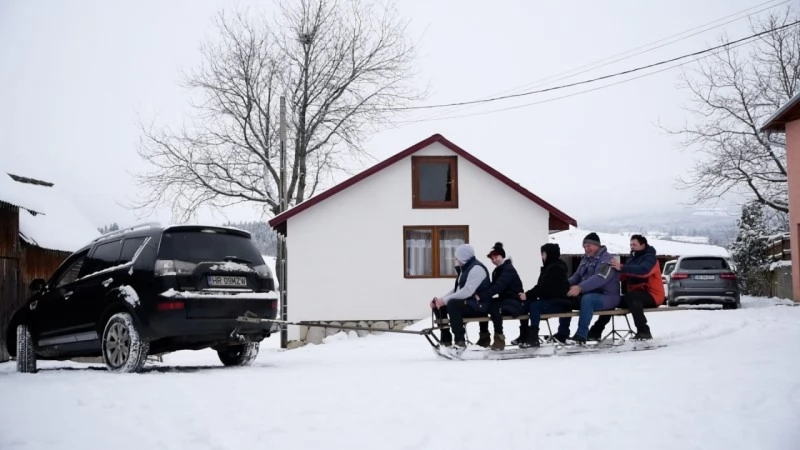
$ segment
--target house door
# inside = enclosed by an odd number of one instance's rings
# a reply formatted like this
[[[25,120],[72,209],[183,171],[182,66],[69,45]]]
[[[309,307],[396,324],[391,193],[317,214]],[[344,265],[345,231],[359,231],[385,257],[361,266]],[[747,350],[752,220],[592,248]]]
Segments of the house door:
[[[8,361],[10,357],[7,351],[5,339],[7,329],[11,316],[20,303],[19,286],[19,259],[15,258],[0,257],[0,362]]]

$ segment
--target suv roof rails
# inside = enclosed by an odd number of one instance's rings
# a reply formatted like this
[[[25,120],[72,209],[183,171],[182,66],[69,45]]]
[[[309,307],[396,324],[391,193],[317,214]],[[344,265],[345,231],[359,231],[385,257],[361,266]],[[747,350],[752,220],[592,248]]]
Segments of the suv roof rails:
[[[154,222],[146,222],[117,230],[104,234],[94,239],[92,243],[111,237],[125,233],[131,231],[138,229],[145,228],[161,228],[162,226],[160,222]]]

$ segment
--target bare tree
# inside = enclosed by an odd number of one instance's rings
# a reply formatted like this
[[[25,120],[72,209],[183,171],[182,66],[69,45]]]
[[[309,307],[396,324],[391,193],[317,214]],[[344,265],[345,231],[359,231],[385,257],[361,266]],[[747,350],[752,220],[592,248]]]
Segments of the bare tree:
[[[200,206],[219,208],[245,202],[262,205],[265,212],[280,214],[279,97],[285,94],[287,106],[287,203],[289,207],[311,197],[335,171],[345,169],[350,162],[368,155],[362,145],[367,134],[375,126],[389,120],[392,108],[423,97],[410,86],[415,48],[406,37],[406,22],[398,21],[393,9],[358,0],[290,0],[282,5],[277,18],[273,20],[245,11],[238,11],[231,17],[222,11],[217,18],[219,37],[201,46],[204,62],[198,70],[186,76],[186,86],[196,94],[190,124],[177,131],[165,127],[143,126],[139,153],[154,169],[137,175],[137,181],[147,194],[136,206],[140,210],[169,204],[178,222],[192,218]]]
[[[684,137],[680,146],[702,156],[688,177],[679,179],[678,188],[693,190],[695,203],[718,199],[729,192],[743,194],[778,212],[788,212],[786,154],[784,142],[775,138],[769,139],[758,131],[764,120],[788,100],[797,92],[800,75],[800,26],[794,25],[761,36],[753,43],[741,47],[730,46],[699,63],[696,69],[683,74],[681,86],[691,91],[693,99],[687,108],[695,117],[693,124],[667,132]],[[784,26],[798,20],[791,8],[750,23],[754,34]]]

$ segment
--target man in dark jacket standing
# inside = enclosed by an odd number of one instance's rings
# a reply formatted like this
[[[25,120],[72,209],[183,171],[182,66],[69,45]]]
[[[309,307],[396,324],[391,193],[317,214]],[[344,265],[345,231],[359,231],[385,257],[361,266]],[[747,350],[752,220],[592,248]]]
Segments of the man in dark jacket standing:
[[[611,262],[611,266],[620,272],[622,281],[627,281],[627,291],[620,304],[620,308],[628,308],[633,318],[637,331],[632,340],[651,340],[652,336],[643,310],[647,308],[656,308],[663,304],[665,296],[661,274],[661,268],[656,255],[656,249],[649,245],[645,237],[639,234],[631,236],[630,246],[631,251],[630,258],[624,265],[616,258]],[[589,332],[588,339],[597,340],[602,339],[602,331],[611,318],[610,316],[599,316]]]
[[[546,243],[541,248],[543,263],[536,286],[524,293],[520,294],[520,299],[529,301],[529,314],[530,324],[524,340],[520,337],[520,348],[539,347],[539,327],[541,314],[549,314],[567,312],[579,307],[578,301],[566,298],[570,287],[568,279],[568,269],[565,262],[560,259],[560,248],[558,244],[552,243]],[[564,343],[569,336],[570,318],[560,318],[558,331],[554,338]]]
[[[475,297],[481,302],[488,302],[490,315],[494,326],[494,339],[491,345],[491,350],[503,350],[505,346],[505,337],[503,333],[503,315],[519,316],[526,313],[526,306],[524,301],[518,298],[519,294],[523,289],[522,282],[510,258],[507,258],[502,242],[497,242],[492,248],[487,256],[495,266],[492,275],[492,286]],[[481,322],[481,331],[478,345],[481,345],[481,340],[485,339],[484,343],[489,343],[488,322]]]

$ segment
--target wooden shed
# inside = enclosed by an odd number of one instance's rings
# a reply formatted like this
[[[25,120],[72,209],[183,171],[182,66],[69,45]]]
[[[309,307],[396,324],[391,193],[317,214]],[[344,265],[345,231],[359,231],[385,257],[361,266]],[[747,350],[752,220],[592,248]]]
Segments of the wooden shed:
[[[58,267],[71,253],[99,235],[98,231],[74,206],[71,202],[57,191],[52,183],[0,172],[0,332],[0,362],[8,360],[5,338],[8,324],[12,313],[26,300],[29,293],[28,286],[34,278],[49,278]]]

